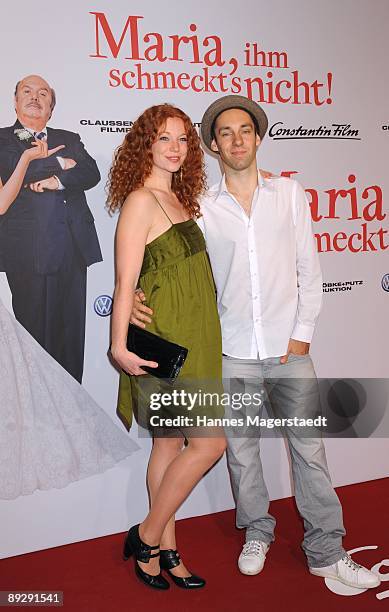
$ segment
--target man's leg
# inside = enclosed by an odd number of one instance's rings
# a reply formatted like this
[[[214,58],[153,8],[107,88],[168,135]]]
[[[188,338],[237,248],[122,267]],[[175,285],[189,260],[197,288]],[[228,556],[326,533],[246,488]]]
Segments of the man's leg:
[[[50,286],[57,275],[52,275],[48,276],[20,270],[7,272],[7,278],[12,295],[12,305],[15,317],[43,348],[57,360],[61,351],[60,348],[62,341],[61,316],[58,307],[52,309]],[[57,332],[53,335],[53,329]],[[47,316],[50,311],[51,317]]]
[[[290,427],[286,431],[290,452],[295,490],[296,504],[304,521],[305,533],[302,545],[310,567],[322,567],[338,562],[345,553],[342,544],[342,538],[345,533],[343,525],[341,505],[332,485],[328,469],[323,441],[319,432],[315,438],[308,437],[309,433],[297,427]],[[290,355],[287,364],[279,364],[279,359],[264,360],[265,379],[272,408],[276,416],[281,418],[296,417],[307,419],[320,415],[320,409],[318,384],[310,355],[302,356]]]
[[[67,371],[77,380],[81,383],[82,379],[84,363],[85,330],[86,312],[86,287],[87,269],[74,245],[62,276],[62,284],[61,315],[63,330],[63,340],[60,358],[60,362]]]
[[[260,442],[258,434],[259,428],[250,427],[246,426],[226,429],[227,441],[227,458],[230,471],[232,487],[237,508],[236,519],[237,528],[246,528],[246,541],[258,540],[267,544],[274,540],[275,519],[268,513],[269,505],[269,496],[263,476],[260,454]],[[249,360],[239,359],[223,356],[223,384],[225,389],[230,395],[248,393],[252,395],[257,394],[261,391],[261,368],[257,360]],[[262,414],[262,406],[253,406],[234,411],[230,405],[225,412],[225,416],[229,418],[245,418],[248,413],[253,416]]]
[[[57,273],[47,275],[37,274],[21,270],[6,273],[12,296],[12,304],[15,317],[49,354],[77,380],[81,382],[83,370],[85,331],[86,277],[86,268],[74,246],[69,232],[68,241],[65,251],[65,258]]]

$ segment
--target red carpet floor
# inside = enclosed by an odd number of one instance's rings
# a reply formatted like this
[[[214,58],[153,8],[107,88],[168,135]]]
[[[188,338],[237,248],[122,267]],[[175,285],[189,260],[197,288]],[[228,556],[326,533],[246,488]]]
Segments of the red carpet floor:
[[[180,548],[188,566],[207,579],[207,586],[203,590],[187,592],[172,585],[168,592],[156,592],[140,584],[134,576],[132,562],[124,563],[121,558],[123,534],[106,537],[0,561],[0,590],[62,590],[64,594],[64,609],[76,612],[163,611],[200,611],[227,612],[259,610],[273,612],[283,611],[316,612],[326,611],[381,612],[389,610],[389,598],[379,600],[375,595],[389,590],[389,581],[381,583],[381,587],[353,596],[342,596],[332,593],[326,586],[323,579],[312,576],[307,572],[304,555],[299,546],[302,536],[302,526],[292,498],[271,503],[271,510],[277,519],[276,541],[270,549],[263,572],[257,576],[247,577],[240,574],[235,563],[241,549],[243,534],[234,528],[234,512],[229,511],[203,517],[179,521],[177,527]],[[377,550],[365,550],[354,555],[354,559],[370,568],[386,558],[388,566],[380,569],[389,578],[389,478],[340,488],[336,490],[343,504],[345,524],[348,532],[344,542],[346,549],[377,545]]]

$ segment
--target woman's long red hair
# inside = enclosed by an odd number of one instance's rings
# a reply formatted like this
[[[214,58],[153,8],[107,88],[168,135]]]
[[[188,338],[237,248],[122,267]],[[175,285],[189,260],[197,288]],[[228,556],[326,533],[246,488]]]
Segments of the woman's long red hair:
[[[188,212],[192,219],[200,216],[199,198],[206,188],[204,157],[200,144],[200,139],[188,116],[181,110],[169,104],[163,104],[148,108],[140,116],[126,135],[123,142],[115,152],[112,166],[109,173],[107,184],[108,197],[107,202],[110,213],[120,209],[129,193],[143,186],[146,179],[151,175],[153,160],[151,147],[156,140],[160,131],[164,129],[167,119],[176,117],[182,119],[184,123],[188,147],[186,158],[180,170],[173,174],[172,189],[180,202]]]

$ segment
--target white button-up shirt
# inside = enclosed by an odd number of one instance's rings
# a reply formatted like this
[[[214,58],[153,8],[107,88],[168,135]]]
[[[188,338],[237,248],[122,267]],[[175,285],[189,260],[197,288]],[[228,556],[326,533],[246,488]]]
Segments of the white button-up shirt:
[[[253,197],[250,218],[246,214],[233,195],[228,192],[224,175],[220,183],[211,188],[201,202],[202,217],[198,221],[205,236],[217,291],[217,299],[223,339],[223,353],[238,358],[265,358],[285,355],[290,338],[310,343],[321,305],[322,293],[322,279],[318,256],[313,237],[310,210],[304,189],[297,181],[282,176],[263,180],[259,173],[258,186]]]

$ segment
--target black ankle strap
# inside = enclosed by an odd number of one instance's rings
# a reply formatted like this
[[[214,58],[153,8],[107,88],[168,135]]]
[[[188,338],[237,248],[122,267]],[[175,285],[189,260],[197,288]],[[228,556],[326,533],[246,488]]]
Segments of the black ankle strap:
[[[160,551],[161,555],[161,563],[168,569],[172,569],[180,564],[181,559],[179,554],[177,550],[169,549],[163,549]]]
[[[149,558],[155,558],[160,556],[160,552],[156,552],[158,553],[151,554],[150,553]],[[154,546],[153,548],[155,548]]]
[[[178,551],[177,550],[169,549],[161,549],[161,552],[164,554],[168,553],[169,554],[179,555]]]
[[[148,563],[151,558],[155,558],[160,556],[160,552],[158,551],[157,553],[151,554],[150,549],[148,548],[146,549],[142,547],[136,551],[136,559],[144,563]]]

